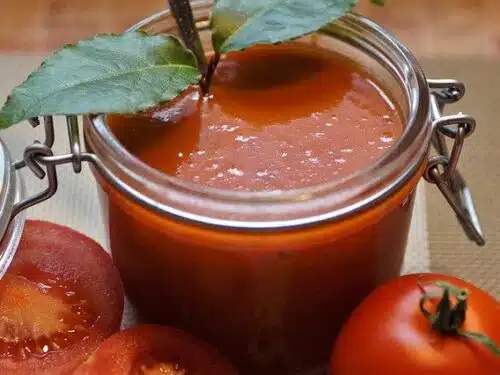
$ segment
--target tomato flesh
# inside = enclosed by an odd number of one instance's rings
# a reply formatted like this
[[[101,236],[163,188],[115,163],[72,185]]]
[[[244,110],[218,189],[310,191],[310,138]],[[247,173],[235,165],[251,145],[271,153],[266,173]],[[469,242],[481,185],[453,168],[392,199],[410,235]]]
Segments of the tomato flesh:
[[[95,311],[77,284],[73,281],[63,280],[55,275],[43,272],[33,267],[24,267],[16,270],[15,274],[8,274],[3,281],[5,287],[0,295],[1,302],[0,309],[0,358],[26,359],[31,354],[41,356],[63,349],[81,340],[88,339],[90,331],[100,317]],[[24,322],[20,327],[19,322]]]
[[[27,375],[36,374],[64,375],[69,374],[94,351],[101,342],[119,329],[123,308],[123,293],[121,283],[109,257],[97,243],[81,234],[59,225],[37,221],[27,221],[14,262],[0,283],[0,371],[1,375],[20,374]]]
[[[387,283],[371,294],[354,312],[348,320],[334,346],[331,362],[330,375],[354,375],[377,374],[406,375],[500,375],[500,356],[496,355],[483,344],[456,335],[439,333],[432,326],[419,309],[419,303],[423,293],[419,285],[427,292],[442,291],[433,284],[439,281],[448,283],[460,288],[465,288],[470,292],[466,317],[461,329],[467,332],[475,332],[486,334],[494,343],[500,344],[500,303],[491,296],[469,283],[451,276],[432,274],[415,274],[401,277]],[[425,303],[425,308],[434,313],[439,299]]]
[[[140,325],[118,333],[106,340],[92,356],[75,371],[74,375],[203,375],[236,375],[234,368],[213,348],[190,335],[181,331],[168,327],[156,325]]]

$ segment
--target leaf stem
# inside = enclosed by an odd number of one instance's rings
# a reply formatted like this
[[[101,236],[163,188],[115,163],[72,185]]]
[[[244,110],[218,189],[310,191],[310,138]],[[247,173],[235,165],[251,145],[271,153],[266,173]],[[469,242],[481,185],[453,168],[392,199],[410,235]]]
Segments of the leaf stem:
[[[201,40],[198,31],[191,6],[189,0],[168,0],[169,6],[178,26],[182,39],[187,48],[191,50],[196,57],[200,73],[203,73],[206,69],[207,64]]]
[[[207,66],[207,68],[200,82],[200,86],[203,94],[204,96],[208,95],[214,74],[221,57],[220,53],[215,52],[213,56],[211,58]]]

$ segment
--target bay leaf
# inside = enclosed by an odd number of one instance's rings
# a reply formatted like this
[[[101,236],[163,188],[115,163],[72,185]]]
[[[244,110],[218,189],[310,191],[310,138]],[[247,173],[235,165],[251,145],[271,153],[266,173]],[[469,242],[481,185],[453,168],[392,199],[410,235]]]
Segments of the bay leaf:
[[[7,127],[29,118],[45,115],[73,115],[93,113],[131,113],[143,110],[173,98],[200,79],[195,57],[176,37],[169,35],[150,36],[142,32],[131,32],[120,35],[105,34],[64,47],[47,58],[37,70],[12,92],[0,113],[0,127]]]
[[[211,20],[212,40],[215,51],[222,53],[241,50],[257,44],[274,44],[293,39],[317,30],[328,23],[341,17],[357,4],[358,0],[216,0],[212,12]]]

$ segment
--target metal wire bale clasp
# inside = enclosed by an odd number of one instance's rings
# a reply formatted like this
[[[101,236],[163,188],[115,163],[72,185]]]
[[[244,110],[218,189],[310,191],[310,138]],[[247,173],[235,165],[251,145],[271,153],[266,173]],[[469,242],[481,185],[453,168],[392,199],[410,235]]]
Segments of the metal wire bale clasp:
[[[82,169],[82,163],[83,157],[81,149],[78,121],[76,116],[66,116],[70,150],[70,153],[62,155],[54,155],[52,149],[54,141],[54,125],[52,116],[45,116],[43,119],[45,134],[45,139],[43,143],[36,141],[25,149],[22,159],[14,163],[14,167],[17,171],[27,166],[39,179],[47,178],[48,185],[46,189],[15,204],[12,213],[11,218],[15,217],[18,213],[30,207],[46,200],[53,196],[57,192],[58,184],[56,166],[61,164],[72,163],[74,172],[79,174]],[[32,118],[29,123],[34,127],[40,126],[40,120],[37,118]]]
[[[461,113],[449,116],[442,115],[445,104],[453,103],[461,99],[465,93],[465,86],[460,82],[453,80],[428,80],[431,93],[430,110],[433,130],[432,143],[438,154],[430,158],[423,177],[429,182],[435,184],[444,196],[454,211],[464,230],[470,239],[480,246],[486,243],[469,188],[457,168],[458,161],[466,138],[474,132],[476,125],[475,119],[470,116]],[[454,140],[450,154],[446,142],[446,137]]]

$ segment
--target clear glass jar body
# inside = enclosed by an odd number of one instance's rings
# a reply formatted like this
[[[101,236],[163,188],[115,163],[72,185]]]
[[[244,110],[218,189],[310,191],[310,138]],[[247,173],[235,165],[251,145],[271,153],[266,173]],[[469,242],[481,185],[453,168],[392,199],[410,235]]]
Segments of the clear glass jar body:
[[[234,193],[196,187],[163,175],[134,158],[113,137],[102,116],[92,118],[84,124],[87,147],[95,153],[108,172],[94,171],[102,190],[101,196],[109,232],[111,251],[130,299],[144,320],[171,325],[185,330],[211,343],[234,362],[243,374],[303,374],[326,365],[335,336],[347,317],[358,303],[380,283],[400,273],[410,223],[415,189],[424,169],[431,131],[428,121],[428,93],[423,74],[411,55],[389,35],[368,21],[355,16],[350,16],[316,36],[314,42],[351,56],[380,79],[382,85],[397,104],[407,123],[403,136],[383,160],[350,178],[320,187],[276,194]],[[151,33],[177,33],[175,22],[166,11],[136,26]],[[209,45],[209,33],[205,30],[210,1],[195,4],[195,12],[205,45]],[[120,183],[111,182],[109,174]]]
[[[106,204],[111,249],[114,261],[119,270],[129,298],[145,321],[171,325],[192,333],[215,345],[246,374],[301,374],[326,364],[334,338],[350,313],[365,297],[381,283],[399,275],[412,213],[415,185],[420,178],[416,178],[382,204],[352,219],[284,232],[249,233],[245,231],[205,228],[159,216],[131,201],[101,180],[105,193],[100,196]]]
[[[13,162],[10,154],[3,140],[0,138],[0,233],[3,233],[0,237],[0,279],[4,276],[8,269],[14,257],[23,232],[25,217],[25,211],[18,212],[17,207],[25,197],[25,193],[24,184],[21,176],[13,166]]]

